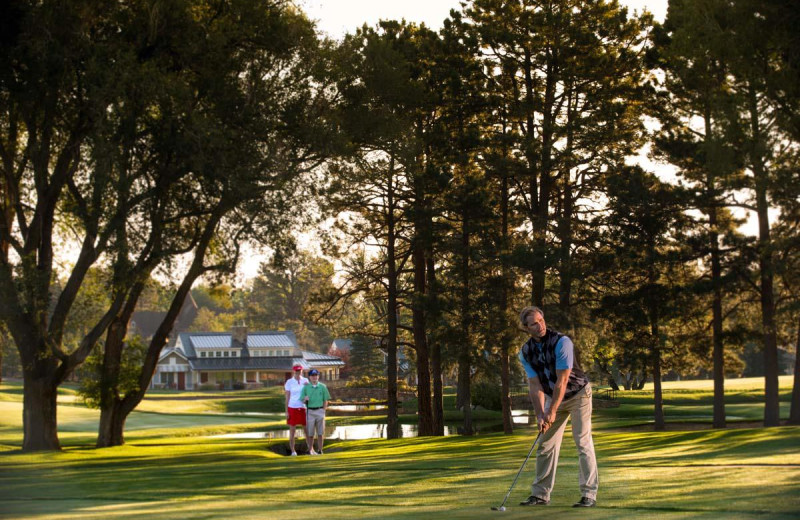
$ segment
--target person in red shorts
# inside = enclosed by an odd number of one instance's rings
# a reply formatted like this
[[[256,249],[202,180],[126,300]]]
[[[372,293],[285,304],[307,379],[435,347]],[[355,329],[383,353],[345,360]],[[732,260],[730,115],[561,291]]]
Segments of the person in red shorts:
[[[306,411],[305,404],[301,402],[299,398],[303,387],[310,381],[302,375],[303,366],[299,365],[293,365],[293,376],[286,381],[285,386],[287,423],[290,427],[289,438],[289,443],[291,452],[291,456],[297,456],[295,448],[295,436],[297,426],[302,426],[305,430],[306,420]]]

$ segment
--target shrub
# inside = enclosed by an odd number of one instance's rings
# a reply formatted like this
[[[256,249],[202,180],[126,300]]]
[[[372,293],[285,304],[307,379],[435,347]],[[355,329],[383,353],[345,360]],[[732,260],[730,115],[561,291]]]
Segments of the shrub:
[[[350,388],[387,388],[388,384],[388,379],[385,377],[375,377],[363,376],[357,379],[351,380],[346,383],[345,387]],[[414,388],[409,385],[405,380],[397,380],[397,388],[399,392],[413,392]]]
[[[501,389],[499,384],[492,383],[492,382],[481,381],[475,383],[471,386],[472,400],[473,405],[482,407],[489,410],[494,410],[498,411],[502,410]]]

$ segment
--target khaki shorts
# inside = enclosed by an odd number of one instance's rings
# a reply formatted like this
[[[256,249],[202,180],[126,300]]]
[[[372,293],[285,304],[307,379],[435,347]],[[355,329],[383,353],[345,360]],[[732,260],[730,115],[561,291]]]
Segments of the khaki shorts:
[[[312,436],[315,434],[321,437],[324,435],[325,419],[325,410],[321,408],[317,409],[308,409],[307,430],[307,435]]]

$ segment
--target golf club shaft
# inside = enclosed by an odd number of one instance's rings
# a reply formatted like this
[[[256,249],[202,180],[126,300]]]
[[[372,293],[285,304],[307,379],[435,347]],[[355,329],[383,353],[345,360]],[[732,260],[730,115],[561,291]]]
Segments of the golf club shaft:
[[[508,491],[502,503],[497,509],[504,507],[504,506],[514,487],[518,479],[529,459],[532,453],[540,439],[543,433],[540,431],[533,443],[526,457]]]

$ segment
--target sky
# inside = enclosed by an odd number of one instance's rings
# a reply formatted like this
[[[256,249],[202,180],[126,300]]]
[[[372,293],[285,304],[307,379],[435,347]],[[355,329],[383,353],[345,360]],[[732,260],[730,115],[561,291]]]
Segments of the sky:
[[[448,17],[450,9],[460,9],[460,0],[297,0],[298,5],[317,23],[318,28],[330,36],[338,39],[348,32],[352,32],[365,23],[373,27],[380,19],[404,19],[410,22],[424,22],[430,29],[440,29],[444,19]],[[620,0],[620,4],[641,13],[645,8],[653,14],[656,20],[663,21],[666,14],[668,0]]]

